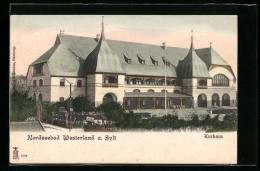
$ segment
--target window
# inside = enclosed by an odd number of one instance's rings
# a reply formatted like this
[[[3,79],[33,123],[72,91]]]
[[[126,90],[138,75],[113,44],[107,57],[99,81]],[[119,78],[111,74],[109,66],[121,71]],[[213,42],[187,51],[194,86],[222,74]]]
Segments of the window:
[[[133,92],[140,92],[140,90],[138,89],[134,89]]]
[[[161,92],[165,92],[165,90],[161,90]],[[167,89],[166,92],[168,92]]]
[[[64,87],[65,85],[65,81],[66,80],[62,79],[60,81],[60,86]]]
[[[214,76],[212,81],[212,85],[215,86],[219,86],[228,87],[229,85],[229,80],[225,75],[221,74],[218,74]]]
[[[161,85],[165,85],[165,79],[163,79],[159,81],[158,84]],[[167,85],[170,85],[170,81],[168,80],[166,80]]]
[[[60,97],[59,100],[61,102],[65,101],[64,100],[64,97]]]
[[[149,93],[153,93],[155,91],[153,89],[149,89],[148,91]]]
[[[179,94],[180,94],[180,91],[178,90],[174,90],[174,93]]]
[[[77,83],[77,87],[82,87],[82,80],[78,80]]]
[[[39,81],[39,86],[43,86],[43,80],[41,78]]]
[[[112,76],[106,76],[104,79],[104,83],[117,83],[117,78],[116,78]]]
[[[150,56],[151,59],[153,64],[156,65],[158,65],[158,60],[155,60],[157,59],[153,56]]]
[[[42,101],[42,94],[40,93],[38,97],[38,100],[41,101]]]
[[[37,85],[37,81],[35,80],[33,80],[33,87],[36,87]]]
[[[103,86],[106,87],[118,87],[118,75],[103,75]]]
[[[33,100],[36,100],[36,94],[34,92],[33,96]]]
[[[136,84],[140,85],[143,84],[143,80],[142,80],[138,78],[135,78],[131,80],[130,84]]]
[[[37,64],[39,65],[35,65],[34,68],[34,74],[41,74],[43,70],[42,67],[43,69],[42,64]]]
[[[207,89],[207,79],[198,79],[197,82],[198,80],[197,87],[199,89]]]
[[[230,97],[226,92],[222,97],[222,106],[230,106]],[[234,101],[233,102],[234,104]]]
[[[145,64],[145,61],[143,57],[139,54],[138,55],[137,54],[138,58],[140,64]]]
[[[146,85],[156,85],[156,81],[153,79],[147,79],[145,82]]]
[[[199,80],[198,85],[201,86],[207,86],[207,80],[202,79],[204,80]]]
[[[122,54],[124,55],[125,62],[129,64],[131,63],[131,58],[129,58],[129,57],[126,53]]]

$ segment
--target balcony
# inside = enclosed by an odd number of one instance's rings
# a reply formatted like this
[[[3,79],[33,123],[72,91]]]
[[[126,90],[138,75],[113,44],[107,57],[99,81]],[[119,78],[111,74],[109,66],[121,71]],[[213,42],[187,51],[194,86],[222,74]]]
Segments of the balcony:
[[[118,83],[103,83],[103,87],[116,87],[117,88],[118,87]]]
[[[201,85],[199,85],[198,84],[197,89],[207,89],[207,86]]]

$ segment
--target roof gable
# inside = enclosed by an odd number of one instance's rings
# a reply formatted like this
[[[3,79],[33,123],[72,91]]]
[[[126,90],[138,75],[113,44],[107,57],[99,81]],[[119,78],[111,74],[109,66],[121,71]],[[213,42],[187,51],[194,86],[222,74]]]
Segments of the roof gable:
[[[211,65],[222,65],[226,66],[230,65],[215,51],[212,47],[208,47],[210,48],[197,49],[196,52],[201,59],[205,62],[208,68],[209,69]]]

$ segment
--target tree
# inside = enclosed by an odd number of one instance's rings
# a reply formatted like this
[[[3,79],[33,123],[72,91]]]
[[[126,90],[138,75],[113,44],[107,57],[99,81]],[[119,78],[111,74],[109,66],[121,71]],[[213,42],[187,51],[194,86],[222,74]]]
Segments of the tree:
[[[93,110],[87,98],[88,97],[81,96],[79,96],[75,98],[72,101],[73,107],[75,112],[83,112],[81,111],[87,112]]]
[[[104,113],[107,118],[108,119],[119,123],[120,119],[119,116],[123,114],[124,112],[124,111],[121,104],[114,102],[110,102],[108,103],[104,103],[100,105],[96,108],[96,111],[100,111],[104,112]]]
[[[22,93],[17,91],[10,93],[10,121],[24,121],[30,117],[36,117],[37,113],[36,108],[36,101],[31,99],[32,98],[28,98],[28,94],[26,93]]]

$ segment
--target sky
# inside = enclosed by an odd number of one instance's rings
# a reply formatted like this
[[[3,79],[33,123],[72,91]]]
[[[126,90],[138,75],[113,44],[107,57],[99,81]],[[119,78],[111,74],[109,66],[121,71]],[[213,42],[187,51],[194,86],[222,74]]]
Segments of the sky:
[[[233,15],[201,15],[199,16],[189,15],[118,15],[104,15],[105,37],[108,39],[149,44],[160,45],[166,41],[166,46],[170,46],[186,48],[190,48],[190,42],[191,30],[193,30],[194,48],[205,48],[210,46],[210,42],[212,42],[212,46],[218,54],[224,58],[230,65],[237,76],[237,16]],[[90,37],[94,37],[101,32],[102,15],[12,15],[10,18],[10,60],[12,60],[13,53],[13,46],[16,46],[16,75],[26,75],[29,65],[55,44],[56,37],[60,30],[65,30],[64,34]]]

